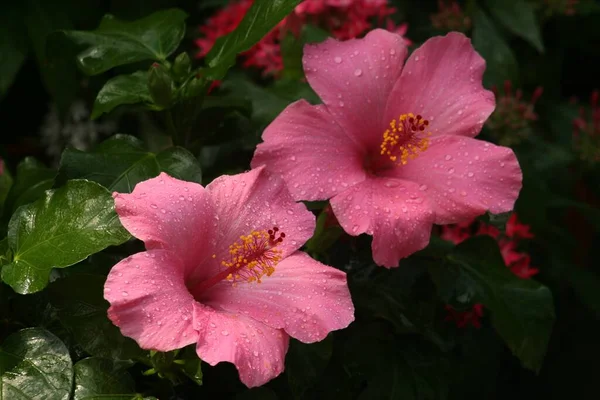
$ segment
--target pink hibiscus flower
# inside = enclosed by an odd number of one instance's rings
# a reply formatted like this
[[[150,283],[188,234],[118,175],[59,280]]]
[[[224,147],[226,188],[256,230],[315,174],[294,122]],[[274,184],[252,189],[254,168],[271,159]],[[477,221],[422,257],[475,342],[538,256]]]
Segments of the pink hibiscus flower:
[[[315,227],[315,218],[301,203],[295,203],[280,178],[270,177],[260,168],[240,175],[219,177],[205,188],[198,184],[177,180],[165,174],[138,184],[131,194],[114,193],[116,209],[122,223],[128,231],[145,243],[146,251],[132,255],[115,265],[109,274],[105,285],[104,296],[110,302],[109,317],[125,336],[135,339],[142,348],[169,351],[195,343],[199,357],[211,365],[224,361],[233,363],[239,371],[241,381],[249,387],[262,385],[282,372],[290,336],[306,343],[320,341],[331,331],[344,328],[354,319],[354,311],[346,281],[345,273],[317,262],[298,250],[311,236]]]
[[[407,52],[405,42],[400,35],[377,29],[367,34],[365,38],[341,42],[331,39],[320,44],[306,46],[303,61],[307,80],[325,104],[313,106],[303,100],[291,104],[266,129],[252,161],[253,168],[265,164],[269,171],[282,175],[295,200],[330,200],[335,215],[346,232],[353,236],[365,233],[373,236],[372,249],[375,262],[386,267],[398,266],[399,260],[428,245],[432,224],[447,224],[468,220],[487,211],[499,213],[511,210],[521,188],[522,174],[514,153],[509,149],[474,139],[494,107],[494,94],[481,86],[486,62],[474,51],[468,38],[458,32],[430,39],[412,54],[403,67]]]

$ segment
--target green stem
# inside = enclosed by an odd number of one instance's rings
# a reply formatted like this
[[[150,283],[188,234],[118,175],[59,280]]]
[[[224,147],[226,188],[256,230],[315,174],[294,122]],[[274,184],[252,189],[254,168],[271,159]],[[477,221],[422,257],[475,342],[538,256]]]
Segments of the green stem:
[[[172,138],[174,146],[181,146],[185,147],[185,139],[180,137],[174,122],[172,111],[170,108],[166,112],[166,122],[168,133]]]

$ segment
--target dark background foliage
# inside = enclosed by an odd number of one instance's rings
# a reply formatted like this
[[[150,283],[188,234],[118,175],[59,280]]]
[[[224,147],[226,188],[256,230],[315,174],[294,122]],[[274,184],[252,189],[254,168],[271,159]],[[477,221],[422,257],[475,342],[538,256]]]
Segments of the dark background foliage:
[[[0,343],[22,328],[43,327],[62,340],[60,346],[48,338],[58,361],[96,356],[75,368],[75,378],[94,380],[99,387],[119,377],[112,385],[124,391],[167,399],[226,398],[246,399],[331,398],[389,399],[530,398],[598,398],[597,366],[600,355],[600,281],[597,247],[600,243],[600,180],[598,164],[582,160],[573,143],[572,122],[595,88],[600,88],[600,3],[580,0],[575,15],[544,14],[546,1],[532,1],[540,34],[538,40],[531,25],[514,26],[516,1],[477,0],[460,3],[473,20],[469,34],[489,65],[484,84],[502,86],[507,79],[528,98],[540,85],[544,91],[535,108],[539,118],[530,124],[531,134],[513,146],[524,171],[524,188],[515,210],[536,236],[526,248],[539,272],[535,279],[551,290],[556,318],[554,325],[534,322],[545,310],[529,309],[533,303],[521,302],[529,287],[487,275],[495,290],[515,293],[498,295],[503,304],[487,303],[482,328],[458,328],[445,320],[444,305],[462,294],[486,293],[486,282],[479,282],[459,265],[480,265],[492,268],[498,263],[498,247],[490,240],[477,238],[455,248],[436,237],[428,248],[403,262],[400,268],[390,271],[373,266],[368,237],[352,238],[332,229],[317,230],[318,243],[308,250],[321,261],[347,271],[358,318],[348,329],[332,334],[325,341],[311,346],[292,341],[286,361],[286,372],[262,388],[247,390],[239,381],[231,364],[200,365],[189,347],[175,355],[143,352],[131,340],[123,338],[105,317],[106,305],[101,297],[102,277],[120,259],[142,248],[138,242],[129,242],[97,254],[71,268],[52,271],[47,291],[19,296],[7,285],[0,282]],[[68,168],[55,178],[60,152],[52,152],[42,130],[51,104],[59,119],[67,120],[77,99],[90,111],[96,95],[108,78],[148,67],[149,62],[119,67],[104,74],[88,77],[78,71],[74,59],[78,49],[65,40],[49,43],[47,34],[60,29],[94,30],[106,12],[131,21],[161,9],[179,7],[188,13],[186,35],[178,51],[196,52],[193,41],[198,35],[196,27],[227,1],[149,0],[111,1],[4,1],[0,7],[0,155],[14,178],[17,165],[28,155],[40,160],[21,167],[29,173],[21,189],[5,202],[1,228],[4,234],[13,210],[40,197],[45,190],[63,185],[70,176]],[[188,147],[202,166],[202,173],[184,166],[187,178],[207,183],[218,175],[246,170],[263,128],[291,101],[303,97],[316,102],[313,92],[299,80],[265,78],[235,66],[215,96],[208,97],[193,129],[195,141]],[[159,153],[169,144],[163,115],[122,106],[98,121],[113,124],[111,131],[138,136],[151,151]],[[438,1],[393,1],[399,10],[393,19],[409,23],[408,37],[417,45],[441,31],[432,26],[430,16],[438,11]],[[531,323],[534,328],[527,333],[526,349],[516,358],[505,335]],[[0,345],[0,374],[12,367],[2,350],[11,344]],[[545,346],[546,339],[550,339],[543,362],[527,352]],[[505,306],[513,320],[491,321]],[[489,141],[499,141],[488,127],[481,135]],[[69,140],[53,135],[54,140],[62,150]],[[308,204],[318,214],[324,204]],[[96,142],[109,136],[100,130]],[[47,335],[27,330],[27,335]]]

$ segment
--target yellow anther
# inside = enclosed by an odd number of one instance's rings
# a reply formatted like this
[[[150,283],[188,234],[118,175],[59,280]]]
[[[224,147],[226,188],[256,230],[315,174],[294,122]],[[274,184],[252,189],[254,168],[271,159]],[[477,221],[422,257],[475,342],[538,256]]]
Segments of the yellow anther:
[[[415,158],[429,147],[431,133],[426,131],[429,122],[418,115],[411,113],[399,115],[398,121],[395,119],[390,122],[390,128],[383,133],[383,140],[380,146],[380,154],[387,157],[395,163],[403,165],[407,164],[408,160]]]

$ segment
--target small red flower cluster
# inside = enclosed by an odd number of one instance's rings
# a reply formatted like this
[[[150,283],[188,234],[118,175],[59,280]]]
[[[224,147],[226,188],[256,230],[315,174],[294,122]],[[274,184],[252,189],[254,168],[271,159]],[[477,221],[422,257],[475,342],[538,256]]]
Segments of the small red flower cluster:
[[[600,107],[599,102],[600,92],[596,90],[590,95],[590,108],[589,117],[585,107],[581,107],[577,118],[573,120],[573,134],[576,150],[580,153],[580,157],[584,160],[593,163],[600,161]]]
[[[249,50],[242,54],[244,68],[253,67],[261,69],[264,75],[276,74],[283,69],[283,62],[281,52],[281,41],[286,32],[297,33],[303,25],[309,23],[320,27],[331,33],[334,38],[345,40],[358,37],[373,28],[373,24],[381,25],[385,22],[387,30],[403,35],[407,32],[407,25],[403,24],[398,26],[388,17],[397,11],[388,5],[386,0],[306,0],[297,6],[293,13],[279,24],[258,43]],[[204,57],[210,50],[218,38],[231,32],[237,27],[252,4],[254,0],[237,0],[220,10],[207,20],[205,24],[199,28],[202,36],[195,41],[199,49],[196,57]]]
[[[503,258],[506,266],[517,276],[523,279],[527,279],[537,274],[539,270],[530,266],[530,256],[526,253],[517,250],[521,239],[530,239],[534,237],[528,225],[520,223],[516,213],[513,213],[507,223],[504,235],[494,226],[485,224],[476,220],[472,220],[465,223],[443,226],[441,237],[456,244],[458,244],[470,237],[476,235],[487,235],[492,237],[497,240]],[[480,320],[483,314],[483,304],[475,304],[472,310],[468,311],[458,311],[449,305],[445,305],[448,312],[447,320],[455,321],[457,326],[461,328],[471,324],[478,328],[481,326]]]
[[[520,88],[513,92],[512,83],[507,80],[504,84],[504,90],[501,94],[496,86],[492,87],[492,90],[496,96],[497,102],[496,109],[486,123],[486,127],[490,129],[493,135],[501,145],[508,146],[520,143],[524,139],[530,135],[530,123],[537,120],[538,116],[534,111],[534,107],[537,101],[543,93],[543,87],[537,87],[532,94],[530,101],[523,100],[523,91]]]
[[[543,4],[546,8],[547,15],[551,15],[556,13],[571,16],[576,14],[576,7],[580,0],[543,0]]]
[[[456,1],[450,0],[449,1],[443,0],[438,0],[438,13],[431,15],[432,26],[437,29],[447,31],[455,31],[466,32],[470,30],[471,26],[471,18],[465,14],[460,6]]]

